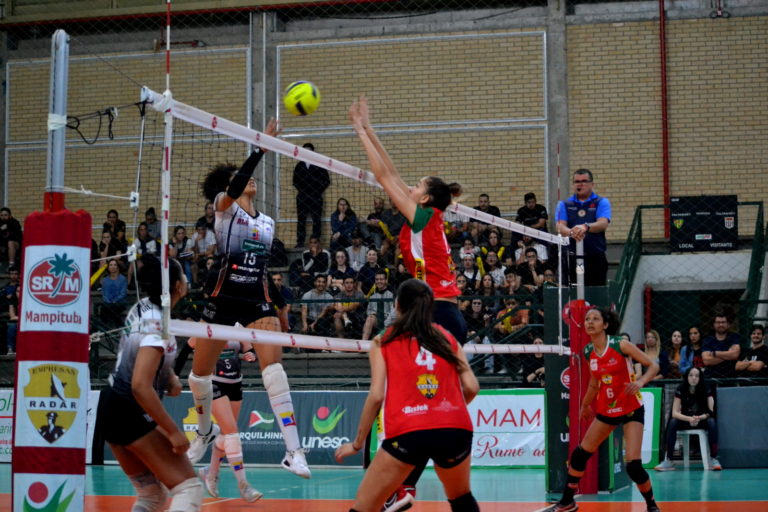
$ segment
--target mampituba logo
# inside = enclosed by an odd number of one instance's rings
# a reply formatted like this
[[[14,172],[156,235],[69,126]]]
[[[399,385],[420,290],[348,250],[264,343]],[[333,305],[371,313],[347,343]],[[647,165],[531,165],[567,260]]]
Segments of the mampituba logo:
[[[83,287],[82,283],[83,277],[79,268],[74,259],[68,258],[67,253],[54,254],[53,258],[46,258],[35,263],[29,272],[27,285],[31,296],[34,300],[46,306],[62,307],[74,303],[78,298]]]

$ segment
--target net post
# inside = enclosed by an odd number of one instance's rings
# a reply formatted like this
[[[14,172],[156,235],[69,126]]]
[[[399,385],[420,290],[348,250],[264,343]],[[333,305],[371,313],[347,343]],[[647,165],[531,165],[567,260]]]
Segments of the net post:
[[[585,300],[585,274],[584,241],[580,240],[576,242],[576,276],[577,300]]]
[[[46,172],[46,184],[44,196],[44,211],[49,212],[61,211],[64,207],[64,171],[65,133],[67,122],[67,96],[69,45],[69,36],[64,30],[58,29],[53,35],[51,45],[50,83],[49,98],[48,135]]]

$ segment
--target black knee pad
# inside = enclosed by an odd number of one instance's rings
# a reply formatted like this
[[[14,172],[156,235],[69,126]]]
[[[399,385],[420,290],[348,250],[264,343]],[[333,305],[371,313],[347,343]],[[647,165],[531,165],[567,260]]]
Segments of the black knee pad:
[[[626,465],[626,470],[628,475],[636,484],[641,485],[648,481],[649,475],[643,467],[640,459],[636,459],[629,461]]]
[[[576,471],[583,472],[586,468],[586,466],[589,459],[594,453],[584,450],[579,444],[574,450],[571,455],[570,460],[570,467]]]
[[[469,492],[459,497],[449,501],[451,508],[451,512],[479,512],[480,510],[478,505],[472,493]]]

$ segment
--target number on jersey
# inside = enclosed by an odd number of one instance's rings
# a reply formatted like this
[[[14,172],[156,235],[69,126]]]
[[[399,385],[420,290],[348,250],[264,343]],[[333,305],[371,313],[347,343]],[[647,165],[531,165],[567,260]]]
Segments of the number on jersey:
[[[421,347],[419,352],[416,357],[415,362],[418,366],[425,366],[428,371],[433,371],[435,367],[436,360],[433,354],[425,348]]]

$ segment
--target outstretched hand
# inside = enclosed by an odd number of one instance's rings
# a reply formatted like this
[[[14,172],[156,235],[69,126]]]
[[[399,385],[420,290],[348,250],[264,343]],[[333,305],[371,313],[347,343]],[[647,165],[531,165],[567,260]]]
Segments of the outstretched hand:
[[[282,125],[274,118],[270,118],[268,123],[264,130],[265,134],[273,137],[277,137],[282,133],[283,129]],[[267,152],[268,150],[262,147],[262,152]]]
[[[351,104],[349,110],[349,117],[353,127],[357,131],[361,131],[365,129],[365,126],[369,124],[369,110],[367,100],[364,96],[360,96],[360,98]]]

